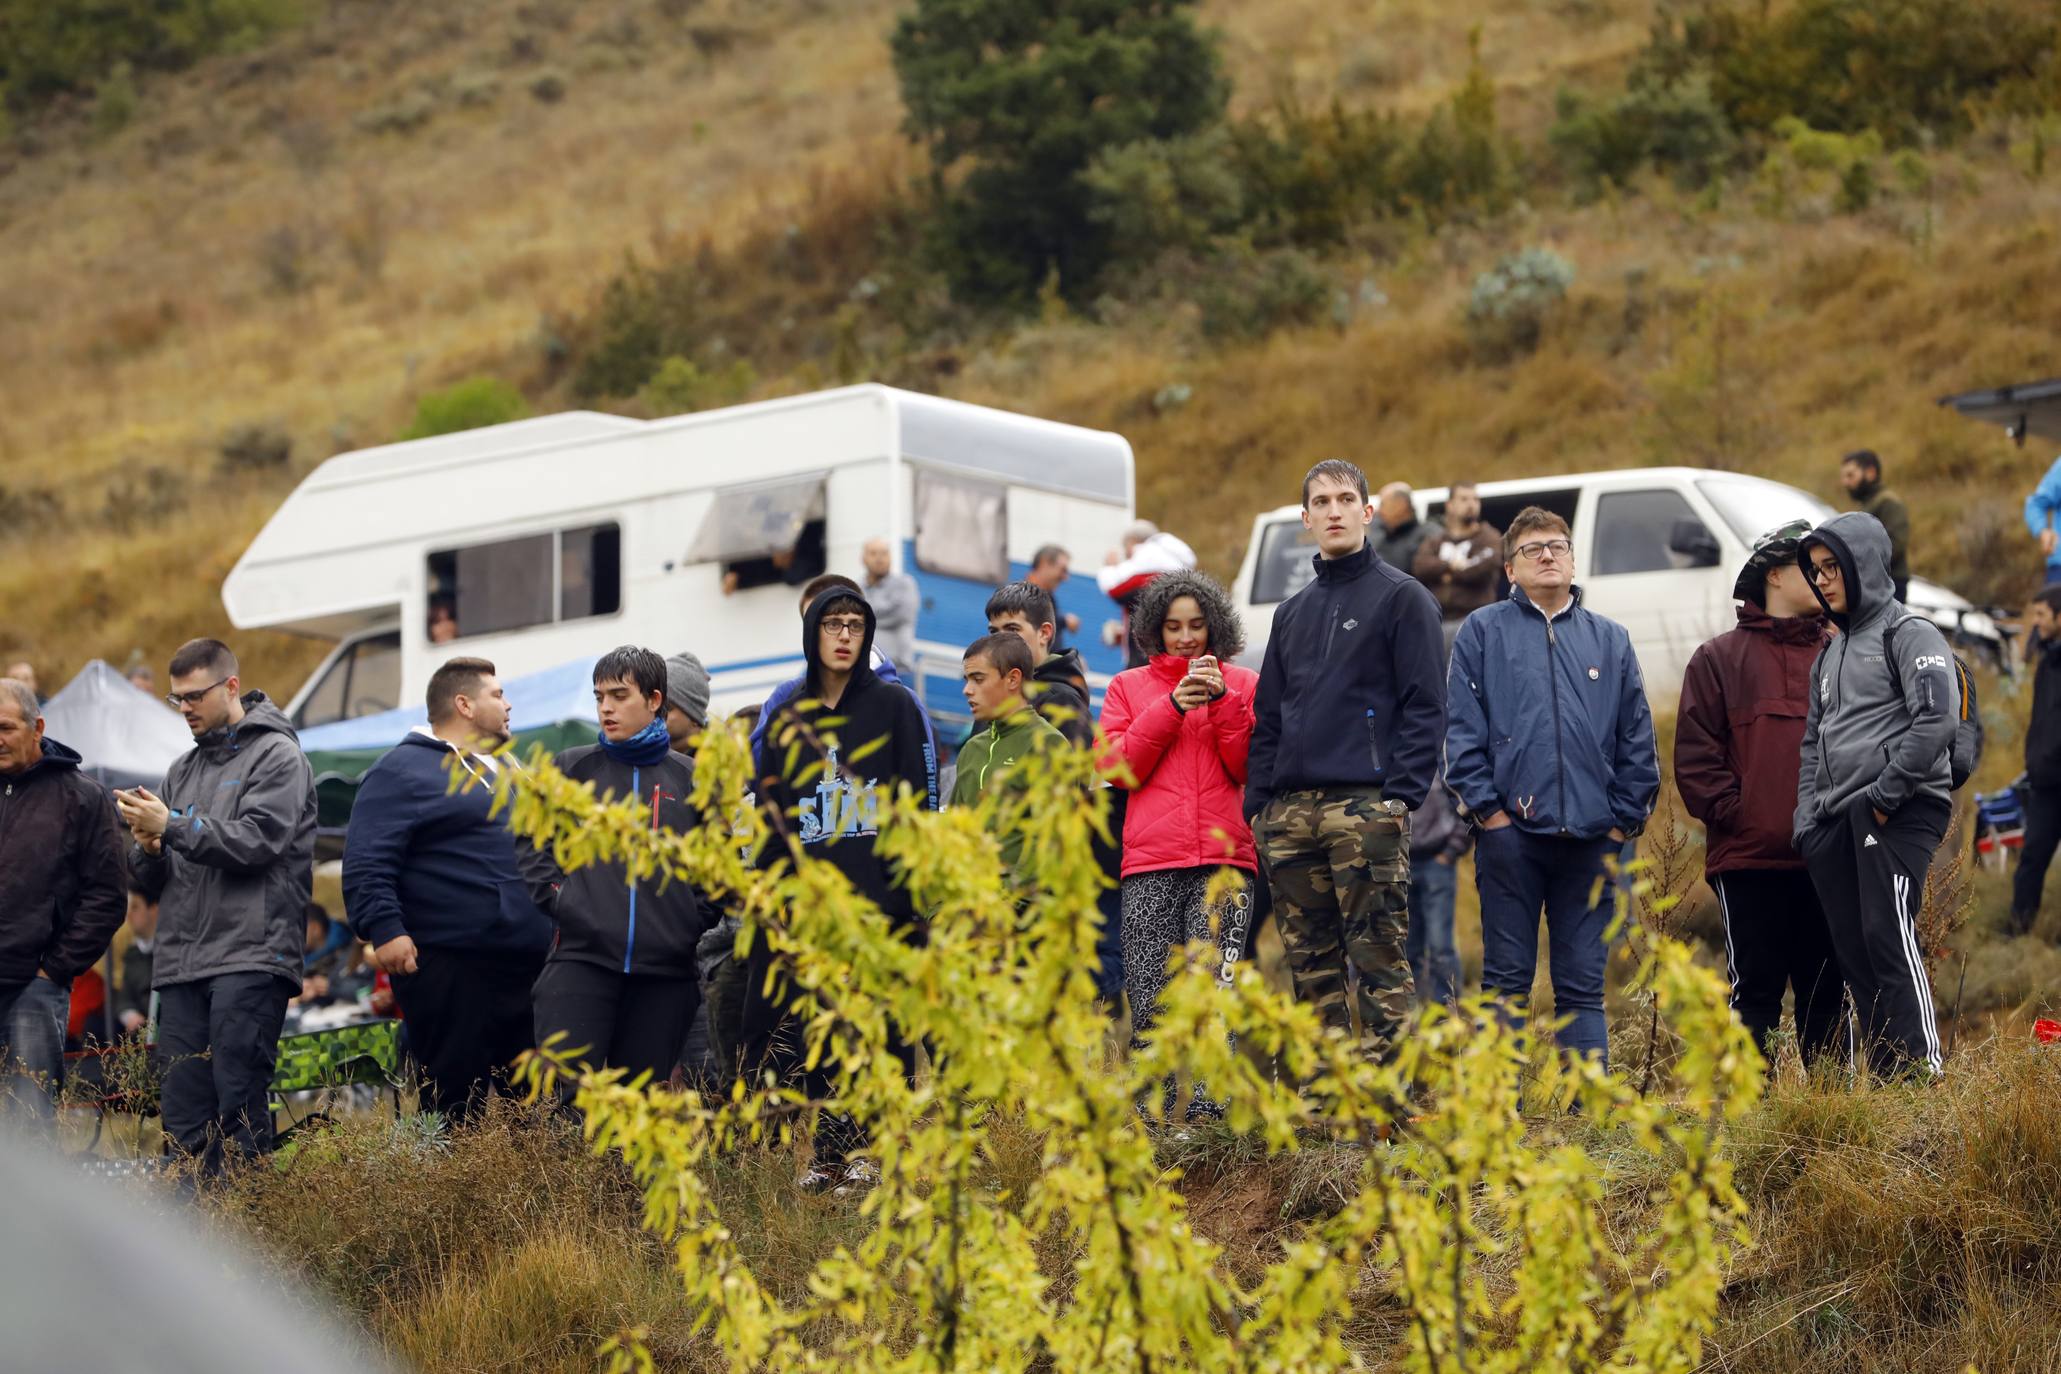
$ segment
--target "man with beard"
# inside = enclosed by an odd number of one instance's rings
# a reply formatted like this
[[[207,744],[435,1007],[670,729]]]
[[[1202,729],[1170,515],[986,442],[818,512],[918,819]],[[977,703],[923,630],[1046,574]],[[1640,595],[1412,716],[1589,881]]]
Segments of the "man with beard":
[[[427,1105],[457,1121],[478,1113],[493,1082],[505,1089],[511,1064],[534,1044],[530,996],[552,938],[551,920],[535,905],[518,872],[514,838],[504,818],[492,814],[494,774],[514,761],[495,753],[510,741],[511,709],[491,661],[456,657],[434,672],[427,690],[428,726],[417,727],[366,773],[352,810],[343,863],[343,890],[348,920],[356,934],[373,946],[373,964],[388,974],[409,1030],[410,1046],[428,1081]],[[463,773],[463,785],[452,790],[452,773]]]

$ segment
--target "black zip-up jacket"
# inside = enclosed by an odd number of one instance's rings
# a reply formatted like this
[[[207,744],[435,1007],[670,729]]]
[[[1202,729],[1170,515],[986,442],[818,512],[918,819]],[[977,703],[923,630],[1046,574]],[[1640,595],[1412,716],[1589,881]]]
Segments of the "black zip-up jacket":
[[[714,919],[692,885],[657,874],[633,884],[621,864],[591,864],[566,872],[553,855],[523,838],[516,847],[519,866],[535,904],[551,917],[558,931],[550,959],[582,961],[633,976],[696,977],[695,943]],[[699,823],[689,803],[693,789],[692,761],[673,751],[654,764],[636,765],[616,759],[598,744],[566,749],[554,759],[559,770],[575,781],[592,783],[597,800],[612,801],[634,795],[650,809],[650,826],[682,834]]]
[[[1262,662],[1244,808],[1253,817],[1277,796],[1297,789],[1378,787],[1383,797],[1415,811],[1423,802],[1434,780],[1445,729],[1444,653],[1438,603],[1415,577],[1382,561],[1369,546],[1335,561],[1314,554],[1315,578],[1278,608]]]
[[[2034,649],[2034,679],[2032,708],[2025,741],[2025,768],[2031,785],[2041,789],[2061,788],[2061,639],[2036,641]]]
[[[109,791],[79,772],[80,755],[60,742],[45,737],[40,761],[17,776],[0,776],[0,985],[27,983],[42,969],[62,986],[95,964],[126,915],[126,889],[122,837]]]
[[[1077,649],[1053,652],[1033,669],[1032,680],[1036,686],[1031,695],[1033,708],[1057,728],[1068,741],[1077,745],[1093,746],[1095,724],[1088,698],[1084,665]]]

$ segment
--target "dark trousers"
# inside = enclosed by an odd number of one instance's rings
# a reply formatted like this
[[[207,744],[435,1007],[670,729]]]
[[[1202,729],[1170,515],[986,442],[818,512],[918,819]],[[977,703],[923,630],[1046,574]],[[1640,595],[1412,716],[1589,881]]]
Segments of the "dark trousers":
[[[2019,933],[2031,930],[2040,909],[2046,876],[2057,845],[2061,845],[2061,788],[2034,788],[2028,786],[2019,790],[2025,817],[2025,828],[2017,867],[2014,876],[2011,909],[2013,924]]]
[[[198,1161],[204,1173],[217,1174],[233,1159],[247,1160],[268,1153],[273,1143],[272,1119],[268,1099],[286,1007],[297,986],[271,973],[237,973],[159,987],[158,1053],[163,1066],[161,1113],[165,1134],[175,1148]]]
[[[0,1118],[14,1116],[31,1123],[46,1137],[54,1135],[55,1104],[64,1076],[64,1050],[69,1008],[69,991],[65,986],[43,977],[34,977],[23,983],[0,985]]]
[[[1772,1039],[1780,1024],[1785,991],[1793,989],[1795,1026],[1800,1053],[1807,1065],[1829,1050],[1844,1051],[1843,1041],[1836,1043],[1844,1013],[1844,988],[1825,915],[1808,871],[1796,870],[1737,870],[1712,876],[1709,881],[1718,898],[1724,926],[1731,1006],[1773,1069]]]
[[[417,973],[393,975],[392,988],[407,1023],[409,1046],[425,1078],[425,1105],[453,1120],[468,1120],[480,1112],[492,1083],[510,1093],[508,1074],[514,1059],[534,1046],[532,989],[544,964],[544,954],[514,955],[497,952],[428,948],[419,950]]]
[[[534,1041],[541,1047],[555,1034],[562,1035],[557,1047],[585,1067],[623,1068],[631,1080],[647,1072],[662,1086],[675,1068],[700,995],[698,979],[694,975],[666,976],[636,975],[572,959],[551,959],[534,985]]]
[[[1824,910],[1840,969],[1852,996],[1870,1069],[1885,1078],[1922,1063],[1937,1073],[1942,1061],[1932,992],[1915,932],[1928,868],[1950,818],[1949,803],[1935,798],[1914,799],[1878,826],[1864,794],[1803,836],[1803,853]]]
[[[1532,834],[1511,825],[1479,832],[1475,857],[1484,946],[1483,989],[1503,1000],[1515,1015],[1524,1014],[1536,974],[1539,920],[1543,909],[1548,935],[1549,970],[1556,1017],[1565,1019],[1557,1034],[1558,1043],[1570,1052],[1596,1056],[1608,1064],[1608,1043],[1604,1001],[1608,948],[1604,937],[1615,915],[1615,891],[1604,859],[1618,847],[1606,837],[1578,839]]]
[[[1428,856],[1412,858],[1407,951],[1420,1006],[1436,1001],[1450,1008],[1458,1006],[1460,967],[1455,937],[1455,913],[1457,882],[1456,863]]]

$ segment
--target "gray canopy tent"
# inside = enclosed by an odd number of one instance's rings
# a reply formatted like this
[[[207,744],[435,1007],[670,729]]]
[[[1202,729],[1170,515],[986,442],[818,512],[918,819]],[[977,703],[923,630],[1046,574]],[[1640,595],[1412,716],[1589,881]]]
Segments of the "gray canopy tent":
[[[1951,407],[1969,418],[2003,426],[2008,437],[2022,446],[2029,435],[2061,443],[2061,377],[1957,394],[1941,398],[1938,404]]]
[[[46,734],[80,753],[86,773],[114,787],[148,786],[155,791],[162,787],[169,764],[192,747],[192,738],[181,717],[158,697],[139,690],[103,660],[90,660],[64,688],[46,702],[42,711]]]

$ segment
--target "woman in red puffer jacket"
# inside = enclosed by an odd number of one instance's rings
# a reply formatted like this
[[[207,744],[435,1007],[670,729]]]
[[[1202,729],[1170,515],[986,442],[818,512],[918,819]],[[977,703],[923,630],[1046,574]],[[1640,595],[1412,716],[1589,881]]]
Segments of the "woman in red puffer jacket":
[[[1133,605],[1131,623],[1137,647],[1150,661],[1115,677],[1107,691],[1100,721],[1105,735],[1105,764],[1115,783],[1131,791],[1124,824],[1121,882],[1123,956],[1135,1044],[1140,1042],[1153,1026],[1171,949],[1181,944],[1208,940],[1220,949],[1219,979],[1227,984],[1250,936],[1255,849],[1249,826],[1241,812],[1258,674],[1226,662],[1244,649],[1243,630],[1229,596],[1217,582],[1199,572],[1163,574],[1145,587]],[[1205,900],[1211,878],[1226,866],[1242,871],[1248,881],[1213,906]],[[1191,1119],[1219,1113],[1196,1083],[1189,1110]]]

